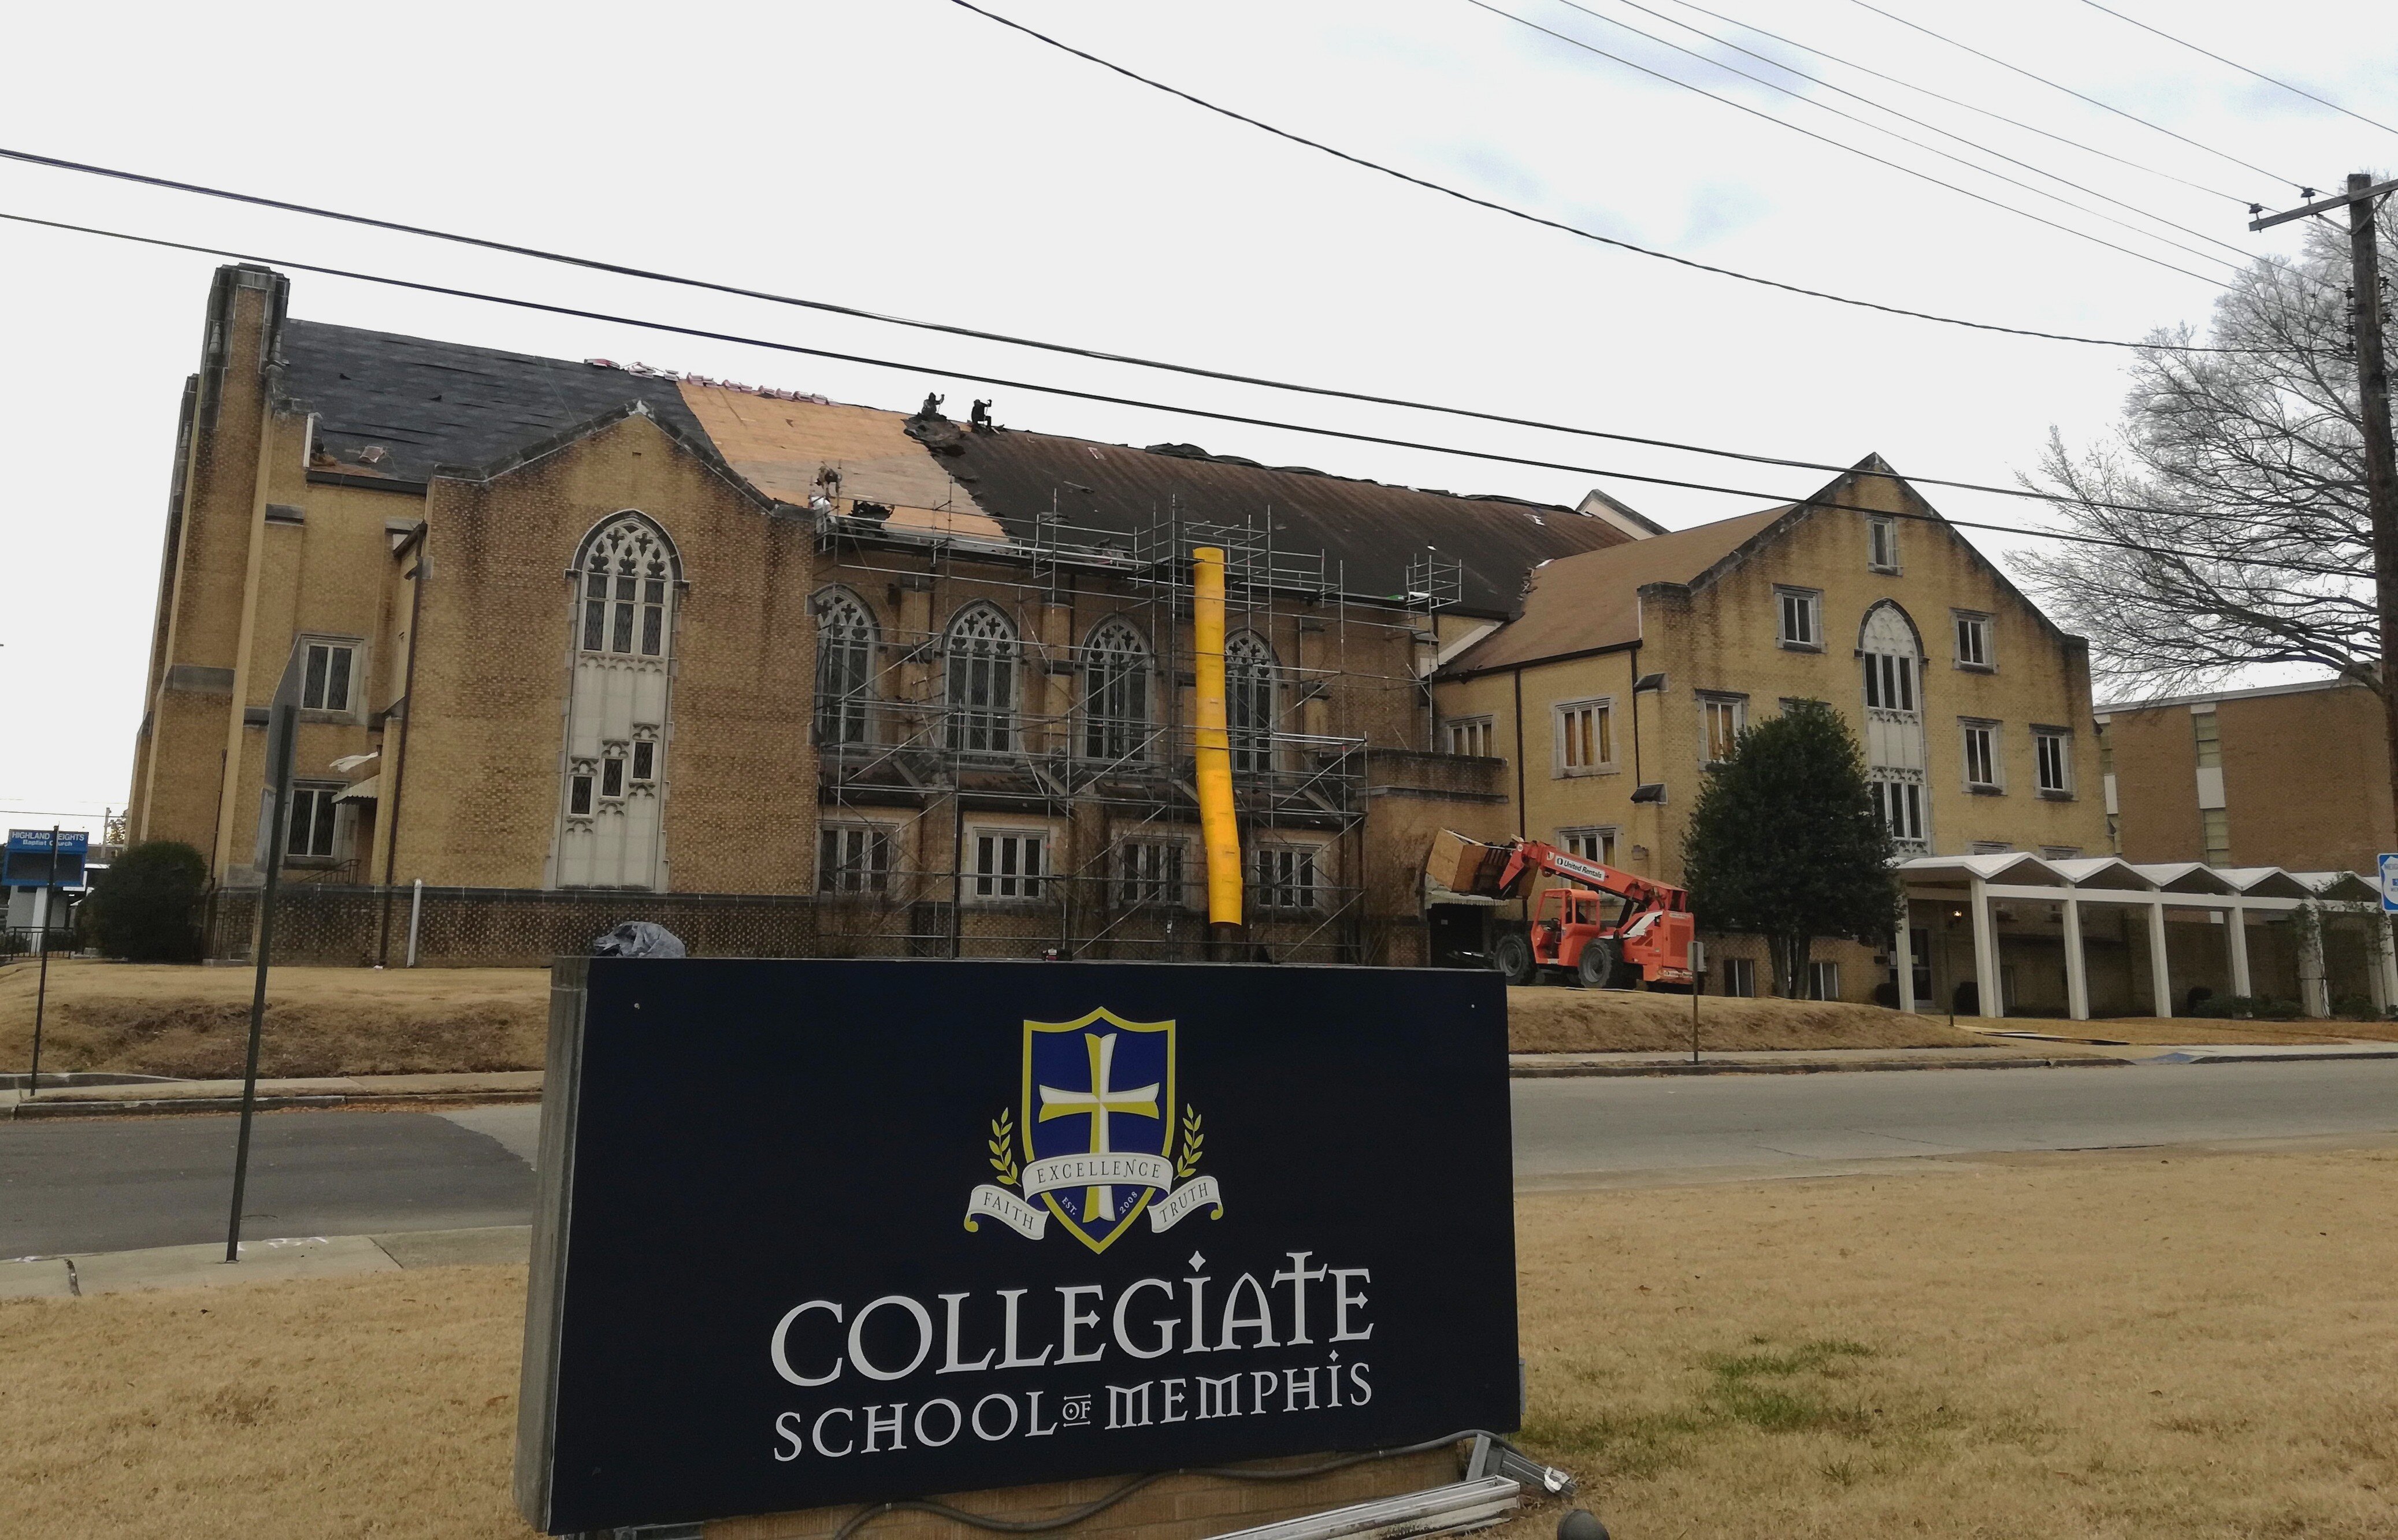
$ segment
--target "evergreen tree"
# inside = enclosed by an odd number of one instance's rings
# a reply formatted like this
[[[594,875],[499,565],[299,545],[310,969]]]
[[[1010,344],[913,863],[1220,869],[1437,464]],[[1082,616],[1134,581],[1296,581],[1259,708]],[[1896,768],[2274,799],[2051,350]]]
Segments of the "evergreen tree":
[[[133,846],[103,873],[83,906],[83,919],[103,955],[137,961],[196,962],[202,944],[195,910],[208,887],[208,862],[189,844],[156,839]]]
[[[1899,887],[1888,864],[1894,849],[1873,810],[1862,752],[1847,723],[1821,702],[1799,702],[1778,717],[1743,730],[1731,761],[1706,773],[1683,841],[1684,879],[1698,923],[1706,930],[1758,933],[1766,936],[1780,995],[1802,998],[1814,937],[1878,938],[1891,929],[1897,911]]]

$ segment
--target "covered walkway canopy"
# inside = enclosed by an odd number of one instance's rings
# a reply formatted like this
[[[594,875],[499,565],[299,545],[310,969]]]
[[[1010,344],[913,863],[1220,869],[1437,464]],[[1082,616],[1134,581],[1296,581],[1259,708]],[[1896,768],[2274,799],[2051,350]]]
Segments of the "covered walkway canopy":
[[[2100,905],[2126,969],[2144,951],[2146,981],[2123,981],[2147,997],[2156,1016],[2175,1014],[2168,911],[2194,912],[2207,926],[2222,930],[2230,995],[2259,996],[2251,957],[2251,924],[2280,922],[2294,949],[2298,998],[2307,1015],[2328,1016],[2332,1000],[2325,936],[2357,932],[2364,982],[2376,1009],[2387,1011],[2398,998],[2398,953],[2374,882],[2351,872],[2289,872],[2278,867],[2217,868],[2196,863],[2134,864],[2116,857],[2049,859],[2024,852],[1906,858],[1895,864],[1908,904],[1908,922],[1896,928],[1893,961],[1901,1010],[1919,1010],[1931,963],[1917,951],[1934,929],[1917,922],[1918,904],[1947,905],[1947,919],[1969,927],[1974,1006],[1985,1019],[2006,1015],[2014,990],[2001,943],[2014,938],[2048,952],[2047,924],[2061,925],[2064,1014],[2074,1020],[2090,1020],[2093,989],[2087,905]],[[2047,905],[2037,927],[2017,918],[2025,905]]]

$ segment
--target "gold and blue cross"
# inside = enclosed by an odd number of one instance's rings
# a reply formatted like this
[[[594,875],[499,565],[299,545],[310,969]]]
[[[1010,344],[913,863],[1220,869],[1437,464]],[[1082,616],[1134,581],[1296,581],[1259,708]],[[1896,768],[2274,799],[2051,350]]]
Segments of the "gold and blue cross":
[[[1174,1023],[1134,1023],[1102,1010],[1070,1023],[1026,1023],[1024,1137],[1029,1159],[1044,1159],[1061,1155],[1136,1153],[1161,1156],[1169,1154],[1174,1100]],[[1147,1188],[1120,1211],[1118,1187],[1101,1185],[1084,1188],[1078,1212],[1058,1202],[1058,1194],[1043,1195],[1060,1219],[1098,1249],[1145,1206]]]

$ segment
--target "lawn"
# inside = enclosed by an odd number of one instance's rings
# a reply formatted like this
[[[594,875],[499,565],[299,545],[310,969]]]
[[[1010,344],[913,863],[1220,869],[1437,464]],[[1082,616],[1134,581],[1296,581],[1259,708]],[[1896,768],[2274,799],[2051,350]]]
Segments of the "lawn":
[[[1921,1047],[1970,1047],[1988,1044],[1990,1039],[1948,1026],[1947,1018],[1909,1014],[1869,1004],[1705,996],[1698,1002],[1702,1047],[1711,1051]],[[1521,1052],[1684,1051],[1691,1047],[1691,1002],[1690,996],[1534,985],[1508,989],[1512,1050]]]
[[[361,968],[292,967],[270,971],[267,1011],[262,1034],[262,1074],[273,1077],[539,1069],[545,1061],[548,976],[546,969],[373,970]],[[241,1074],[254,976],[248,968],[183,967],[53,960],[44,1029],[43,1068],[220,1078]],[[0,971],[0,1065],[20,1070],[30,1059],[37,971],[35,963],[19,962]]]
[[[1914,1540],[1924,1535],[2092,1540],[2384,1540],[2398,1530],[2398,1150],[2257,1155],[2146,1151],[1910,1163],[1887,1176],[1529,1196],[1519,1203],[1523,1339],[1531,1372],[1530,1447],[1580,1474],[1589,1501],[1624,1540]],[[506,1500],[524,1272],[491,1266],[162,1293],[1,1303],[0,1508],[11,1536],[172,1533],[188,1537],[526,1536]],[[1521,1520],[1499,1540],[1544,1537],[1554,1510]]]

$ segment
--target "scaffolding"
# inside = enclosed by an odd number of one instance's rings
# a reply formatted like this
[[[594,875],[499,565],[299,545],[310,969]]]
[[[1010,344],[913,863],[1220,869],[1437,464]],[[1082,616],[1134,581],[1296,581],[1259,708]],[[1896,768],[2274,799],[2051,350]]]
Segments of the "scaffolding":
[[[888,598],[861,663],[854,643],[828,668],[822,634],[812,730],[817,755],[819,949],[824,955],[1194,959],[1206,954],[1189,705],[1192,548],[1225,551],[1228,635],[1236,699],[1232,734],[1248,937],[1262,956],[1287,961],[1365,961],[1367,756],[1368,746],[1409,747],[1427,702],[1432,612],[1458,597],[1459,566],[1428,550],[1411,560],[1398,595],[1352,594],[1343,564],[1277,543],[1272,507],[1239,524],[1192,518],[1172,502],[1127,531],[1074,526],[1045,509],[1024,539],[951,532],[936,511],[829,502],[816,508],[820,615],[831,591],[882,585]],[[977,598],[1014,612],[1005,658],[959,639],[958,620]],[[1091,644],[1110,618],[1129,622],[1147,649],[1137,663]]]

